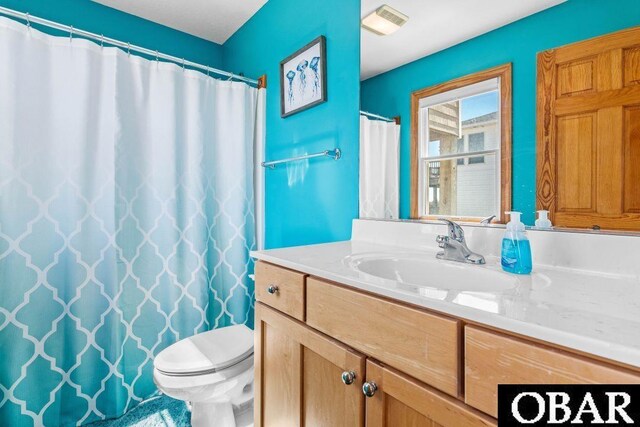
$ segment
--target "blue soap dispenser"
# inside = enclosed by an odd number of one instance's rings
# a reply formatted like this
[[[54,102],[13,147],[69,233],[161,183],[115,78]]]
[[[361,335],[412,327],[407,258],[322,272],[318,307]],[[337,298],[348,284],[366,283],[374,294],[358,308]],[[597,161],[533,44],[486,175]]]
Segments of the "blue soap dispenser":
[[[506,232],[502,242],[501,259],[501,264],[504,271],[516,274],[529,274],[532,270],[532,259],[530,246],[530,242],[526,236],[524,224],[520,220],[521,212],[506,212],[511,218],[506,227]]]

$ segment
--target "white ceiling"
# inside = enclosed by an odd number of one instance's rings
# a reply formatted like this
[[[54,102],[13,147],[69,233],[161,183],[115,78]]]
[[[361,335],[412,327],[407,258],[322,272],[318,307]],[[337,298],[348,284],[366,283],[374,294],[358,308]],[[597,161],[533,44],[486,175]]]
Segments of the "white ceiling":
[[[219,44],[223,43],[259,10],[268,0],[93,0],[99,3],[122,11],[202,38]]]
[[[361,79],[366,79],[452,46],[540,11],[567,1],[565,0],[413,0],[362,0],[362,17],[366,16],[384,3],[409,16],[409,21],[394,34],[387,36],[379,36],[362,29]]]

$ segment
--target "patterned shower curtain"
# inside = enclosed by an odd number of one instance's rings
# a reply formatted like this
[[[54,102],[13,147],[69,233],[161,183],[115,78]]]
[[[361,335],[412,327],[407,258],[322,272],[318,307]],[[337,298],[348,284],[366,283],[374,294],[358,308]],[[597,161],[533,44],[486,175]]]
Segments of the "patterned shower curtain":
[[[259,91],[241,83],[219,81],[175,65],[148,60],[83,40],[49,36],[10,20],[0,18],[0,426],[69,426],[119,416],[156,391],[152,380],[153,356],[175,341],[210,329],[238,323],[253,324],[253,285],[248,276],[252,266],[247,252],[254,247],[253,143],[257,125]]]

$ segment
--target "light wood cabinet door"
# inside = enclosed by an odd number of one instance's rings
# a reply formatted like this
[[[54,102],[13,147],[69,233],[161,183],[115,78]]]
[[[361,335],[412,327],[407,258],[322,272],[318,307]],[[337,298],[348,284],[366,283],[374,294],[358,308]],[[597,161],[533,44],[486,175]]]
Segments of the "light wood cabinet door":
[[[371,390],[371,385],[375,384],[375,393],[366,399],[366,427],[476,427],[497,426],[495,419],[489,417],[440,392],[401,373],[368,360],[366,368],[367,385]]]
[[[306,426],[310,427],[339,426],[352,427],[364,425],[364,396],[361,390],[365,367],[365,358],[336,341],[316,332],[299,322],[258,302],[256,306],[255,339],[255,426],[282,427]],[[342,374],[351,372],[355,374],[352,384],[343,383]]]
[[[583,228],[599,227],[607,229],[640,230],[640,94],[640,26],[544,52],[538,54],[537,165],[537,209],[549,209],[554,225]]]

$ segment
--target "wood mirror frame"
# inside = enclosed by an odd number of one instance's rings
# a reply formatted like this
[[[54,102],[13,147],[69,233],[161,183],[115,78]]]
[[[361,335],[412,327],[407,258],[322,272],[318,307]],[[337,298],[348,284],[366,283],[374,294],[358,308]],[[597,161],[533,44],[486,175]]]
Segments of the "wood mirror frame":
[[[501,144],[500,175],[501,199],[500,203],[501,211],[498,216],[500,222],[505,223],[505,211],[510,211],[512,204],[512,65],[509,63],[468,75],[443,83],[413,92],[411,96],[411,136],[410,183],[411,200],[410,205],[410,216],[414,219],[434,219],[438,216],[420,216],[418,203],[419,197],[419,117],[419,104],[421,99],[498,77],[500,84],[500,118]],[[451,217],[464,221],[479,221],[479,218]]]

